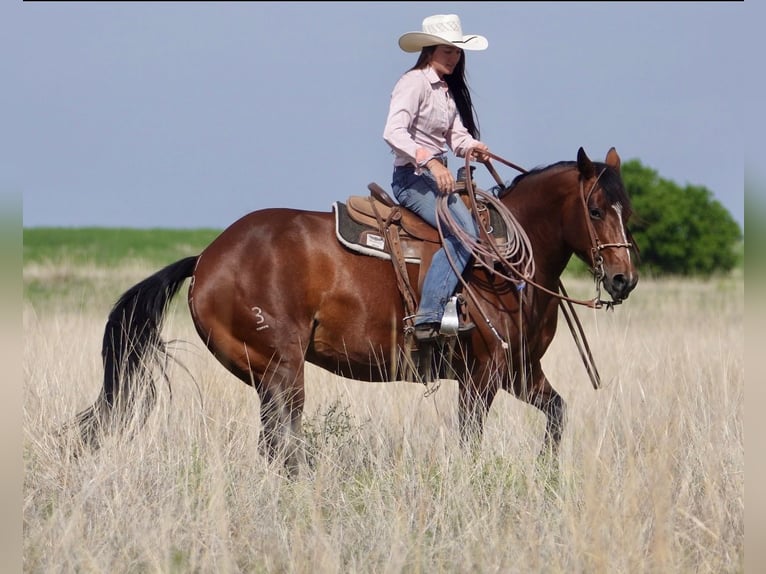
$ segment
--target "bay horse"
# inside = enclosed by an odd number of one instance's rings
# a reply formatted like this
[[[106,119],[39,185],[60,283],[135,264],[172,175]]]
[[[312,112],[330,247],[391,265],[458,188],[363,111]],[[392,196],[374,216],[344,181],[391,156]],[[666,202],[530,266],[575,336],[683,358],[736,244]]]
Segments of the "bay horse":
[[[107,320],[102,349],[104,384],[94,404],[78,414],[74,423],[89,446],[98,447],[98,429],[123,427],[126,415],[149,411],[155,397],[156,365],[167,357],[161,330],[168,304],[189,277],[188,305],[197,333],[216,359],[238,379],[255,388],[260,400],[261,433],[259,438],[260,452],[272,461],[282,462],[290,474],[296,473],[302,459],[301,420],[304,403],[304,366],[306,361],[348,379],[384,383],[395,370],[397,351],[404,343],[404,307],[391,261],[353,252],[336,240],[333,213],[274,208],[251,212],[229,226],[197,255],[180,259],[133,286],[118,299]],[[555,451],[561,438],[565,417],[565,402],[546,377],[540,363],[557,330],[559,279],[573,254],[586,262],[615,303],[625,300],[637,284],[638,272],[627,224],[631,214],[630,201],[621,178],[619,154],[611,147],[604,163],[591,161],[580,147],[576,161],[562,161],[521,174],[496,196],[525,230],[532,248],[535,271],[523,290],[488,269],[469,265],[464,277],[482,310],[468,302],[468,312],[476,327],[460,340],[452,361],[459,388],[458,404],[460,436],[469,443],[481,438],[485,418],[498,391],[502,389],[541,410],[547,418],[543,448]],[[406,265],[412,284],[417,285],[418,265]]]

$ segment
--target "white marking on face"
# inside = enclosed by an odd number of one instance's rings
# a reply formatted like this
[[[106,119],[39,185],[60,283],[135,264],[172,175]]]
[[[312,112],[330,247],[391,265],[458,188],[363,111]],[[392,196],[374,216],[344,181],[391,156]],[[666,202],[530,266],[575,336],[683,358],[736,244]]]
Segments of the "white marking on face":
[[[623,208],[622,204],[618,202],[610,206],[615,210],[619,223],[620,229],[622,236],[622,242],[626,244],[628,243],[627,237],[623,220],[622,216],[622,212]],[[630,249],[627,249],[627,253],[629,264],[631,258]]]

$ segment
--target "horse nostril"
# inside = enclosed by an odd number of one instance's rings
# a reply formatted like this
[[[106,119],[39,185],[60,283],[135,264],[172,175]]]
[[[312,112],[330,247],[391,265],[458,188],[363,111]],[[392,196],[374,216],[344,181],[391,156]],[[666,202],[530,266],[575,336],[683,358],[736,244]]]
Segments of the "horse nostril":
[[[616,290],[622,292],[625,288],[627,284],[626,278],[624,274],[617,274],[612,277],[612,283]]]

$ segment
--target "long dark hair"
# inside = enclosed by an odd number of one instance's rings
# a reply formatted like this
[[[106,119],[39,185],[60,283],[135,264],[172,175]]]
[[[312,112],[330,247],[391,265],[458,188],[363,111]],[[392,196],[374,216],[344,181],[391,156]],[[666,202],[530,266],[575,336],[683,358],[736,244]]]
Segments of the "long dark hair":
[[[447,84],[455,103],[462,122],[473,138],[480,140],[480,135],[478,117],[472,102],[470,91],[465,76],[465,52],[461,50],[460,58],[452,74],[445,75],[444,79]],[[434,52],[437,46],[428,46],[421,49],[421,52],[417,61],[411,70],[426,68],[430,63]]]

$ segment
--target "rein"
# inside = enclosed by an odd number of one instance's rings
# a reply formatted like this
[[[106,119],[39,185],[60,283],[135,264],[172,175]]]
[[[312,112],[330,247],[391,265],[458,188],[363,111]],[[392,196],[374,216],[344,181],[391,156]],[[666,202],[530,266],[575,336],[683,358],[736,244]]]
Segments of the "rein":
[[[442,244],[445,239],[441,224],[443,218],[450,229],[472,253],[477,261],[491,273],[515,284],[520,297],[519,317],[521,321],[524,290],[528,284],[557,298],[594,388],[598,389],[602,384],[581,323],[575,312],[574,303],[596,309],[604,308],[611,309],[621,301],[606,301],[601,298],[601,283],[605,273],[601,251],[608,248],[631,248],[633,243],[601,243],[588,213],[587,203],[606,168],[601,170],[586,195],[582,174],[579,178],[580,196],[591,242],[592,269],[596,285],[596,296],[590,300],[571,299],[559,279],[559,293],[550,290],[531,279],[535,273],[531,245],[525,232],[508,209],[496,197],[474,188],[470,166],[470,152],[465,161],[465,188],[478,223],[479,208],[476,199],[477,195],[494,205],[514,237],[519,239],[519,245],[502,254],[483,225],[479,224],[480,238],[491,247],[491,253],[453,222],[448,207],[448,195],[440,195],[437,204],[437,227]],[[472,289],[462,277],[461,273],[456,273],[466,292],[482,315],[485,322],[506,351],[510,347],[488,318]],[[505,183],[491,164],[490,157],[524,174],[528,171],[493,153],[485,151],[488,159],[482,162],[501,188],[506,188]],[[495,260],[517,276],[511,277],[497,270],[494,265]],[[445,252],[454,271],[457,267],[446,249]],[[513,262],[508,260],[509,254],[514,256]]]

